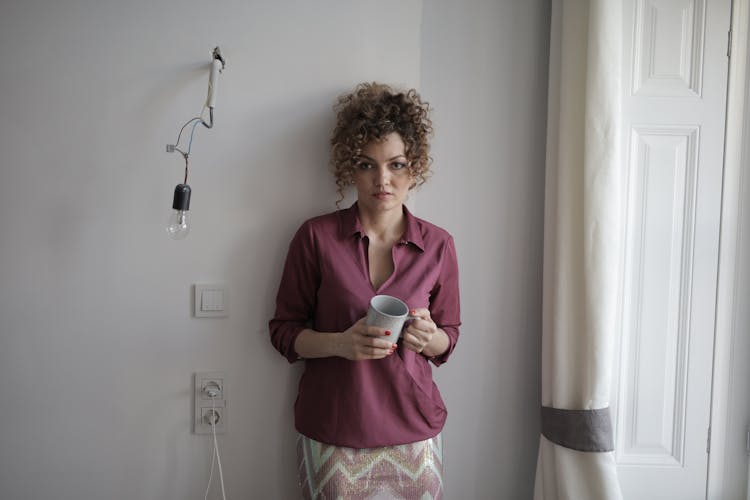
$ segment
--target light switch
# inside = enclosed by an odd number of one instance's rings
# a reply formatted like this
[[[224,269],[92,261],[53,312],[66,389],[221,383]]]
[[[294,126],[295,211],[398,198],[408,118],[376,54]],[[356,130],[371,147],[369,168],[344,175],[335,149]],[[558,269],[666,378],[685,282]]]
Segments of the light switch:
[[[226,304],[227,297],[224,284],[194,284],[194,313],[196,317],[224,317],[228,315]]]
[[[223,311],[224,308],[223,303],[224,301],[222,289],[204,289],[201,293],[201,311]]]

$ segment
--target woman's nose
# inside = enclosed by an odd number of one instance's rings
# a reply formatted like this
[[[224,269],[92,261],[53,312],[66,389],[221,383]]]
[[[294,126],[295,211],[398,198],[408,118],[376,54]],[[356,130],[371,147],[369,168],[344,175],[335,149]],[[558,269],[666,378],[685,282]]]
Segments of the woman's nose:
[[[376,185],[380,186],[387,185],[390,179],[390,171],[386,165],[379,165],[376,170]]]

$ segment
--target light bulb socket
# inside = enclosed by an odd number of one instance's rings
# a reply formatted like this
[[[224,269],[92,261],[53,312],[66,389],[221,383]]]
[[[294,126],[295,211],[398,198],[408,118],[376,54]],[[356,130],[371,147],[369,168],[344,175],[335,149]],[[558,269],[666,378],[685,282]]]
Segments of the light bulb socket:
[[[175,188],[172,208],[176,210],[185,211],[189,210],[190,199],[191,193],[191,189],[189,185],[185,184],[178,184]]]

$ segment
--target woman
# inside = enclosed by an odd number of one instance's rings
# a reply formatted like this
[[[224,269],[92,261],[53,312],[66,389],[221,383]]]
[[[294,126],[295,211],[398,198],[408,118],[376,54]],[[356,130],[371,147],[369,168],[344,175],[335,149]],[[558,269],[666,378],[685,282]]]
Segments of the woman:
[[[460,326],[458,272],[453,239],[446,231],[412,215],[404,204],[409,191],[425,181],[430,163],[428,139],[432,132],[428,106],[413,89],[403,94],[385,85],[359,84],[353,92],[338,98],[337,121],[332,140],[332,167],[342,201],[346,187],[355,186],[358,200],[349,208],[305,221],[291,242],[278,293],[275,317],[269,322],[271,342],[291,362],[304,359],[305,365],[295,406],[300,481],[304,498],[405,498],[442,497],[442,447],[440,434],[447,414],[428,362],[439,365],[446,361],[456,345]],[[416,318],[406,326],[398,343],[390,341],[399,334],[364,324],[369,301],[376,294],[392,295],[406,302]]]

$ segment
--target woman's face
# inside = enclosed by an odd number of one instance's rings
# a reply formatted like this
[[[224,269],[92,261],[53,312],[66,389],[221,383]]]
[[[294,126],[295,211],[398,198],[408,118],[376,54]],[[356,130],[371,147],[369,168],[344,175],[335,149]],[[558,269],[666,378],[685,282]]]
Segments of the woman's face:
[[[405,153],[405,145],[399,134],[394,132],[385,137],[382,141],[369,143],[364,147],[354,168],[353,178],[358,194],[358,204],[360,208],[372,213],[385,212],[396,209],[401,210],[402,206],[413,183],[413,178],[410,171]]]

